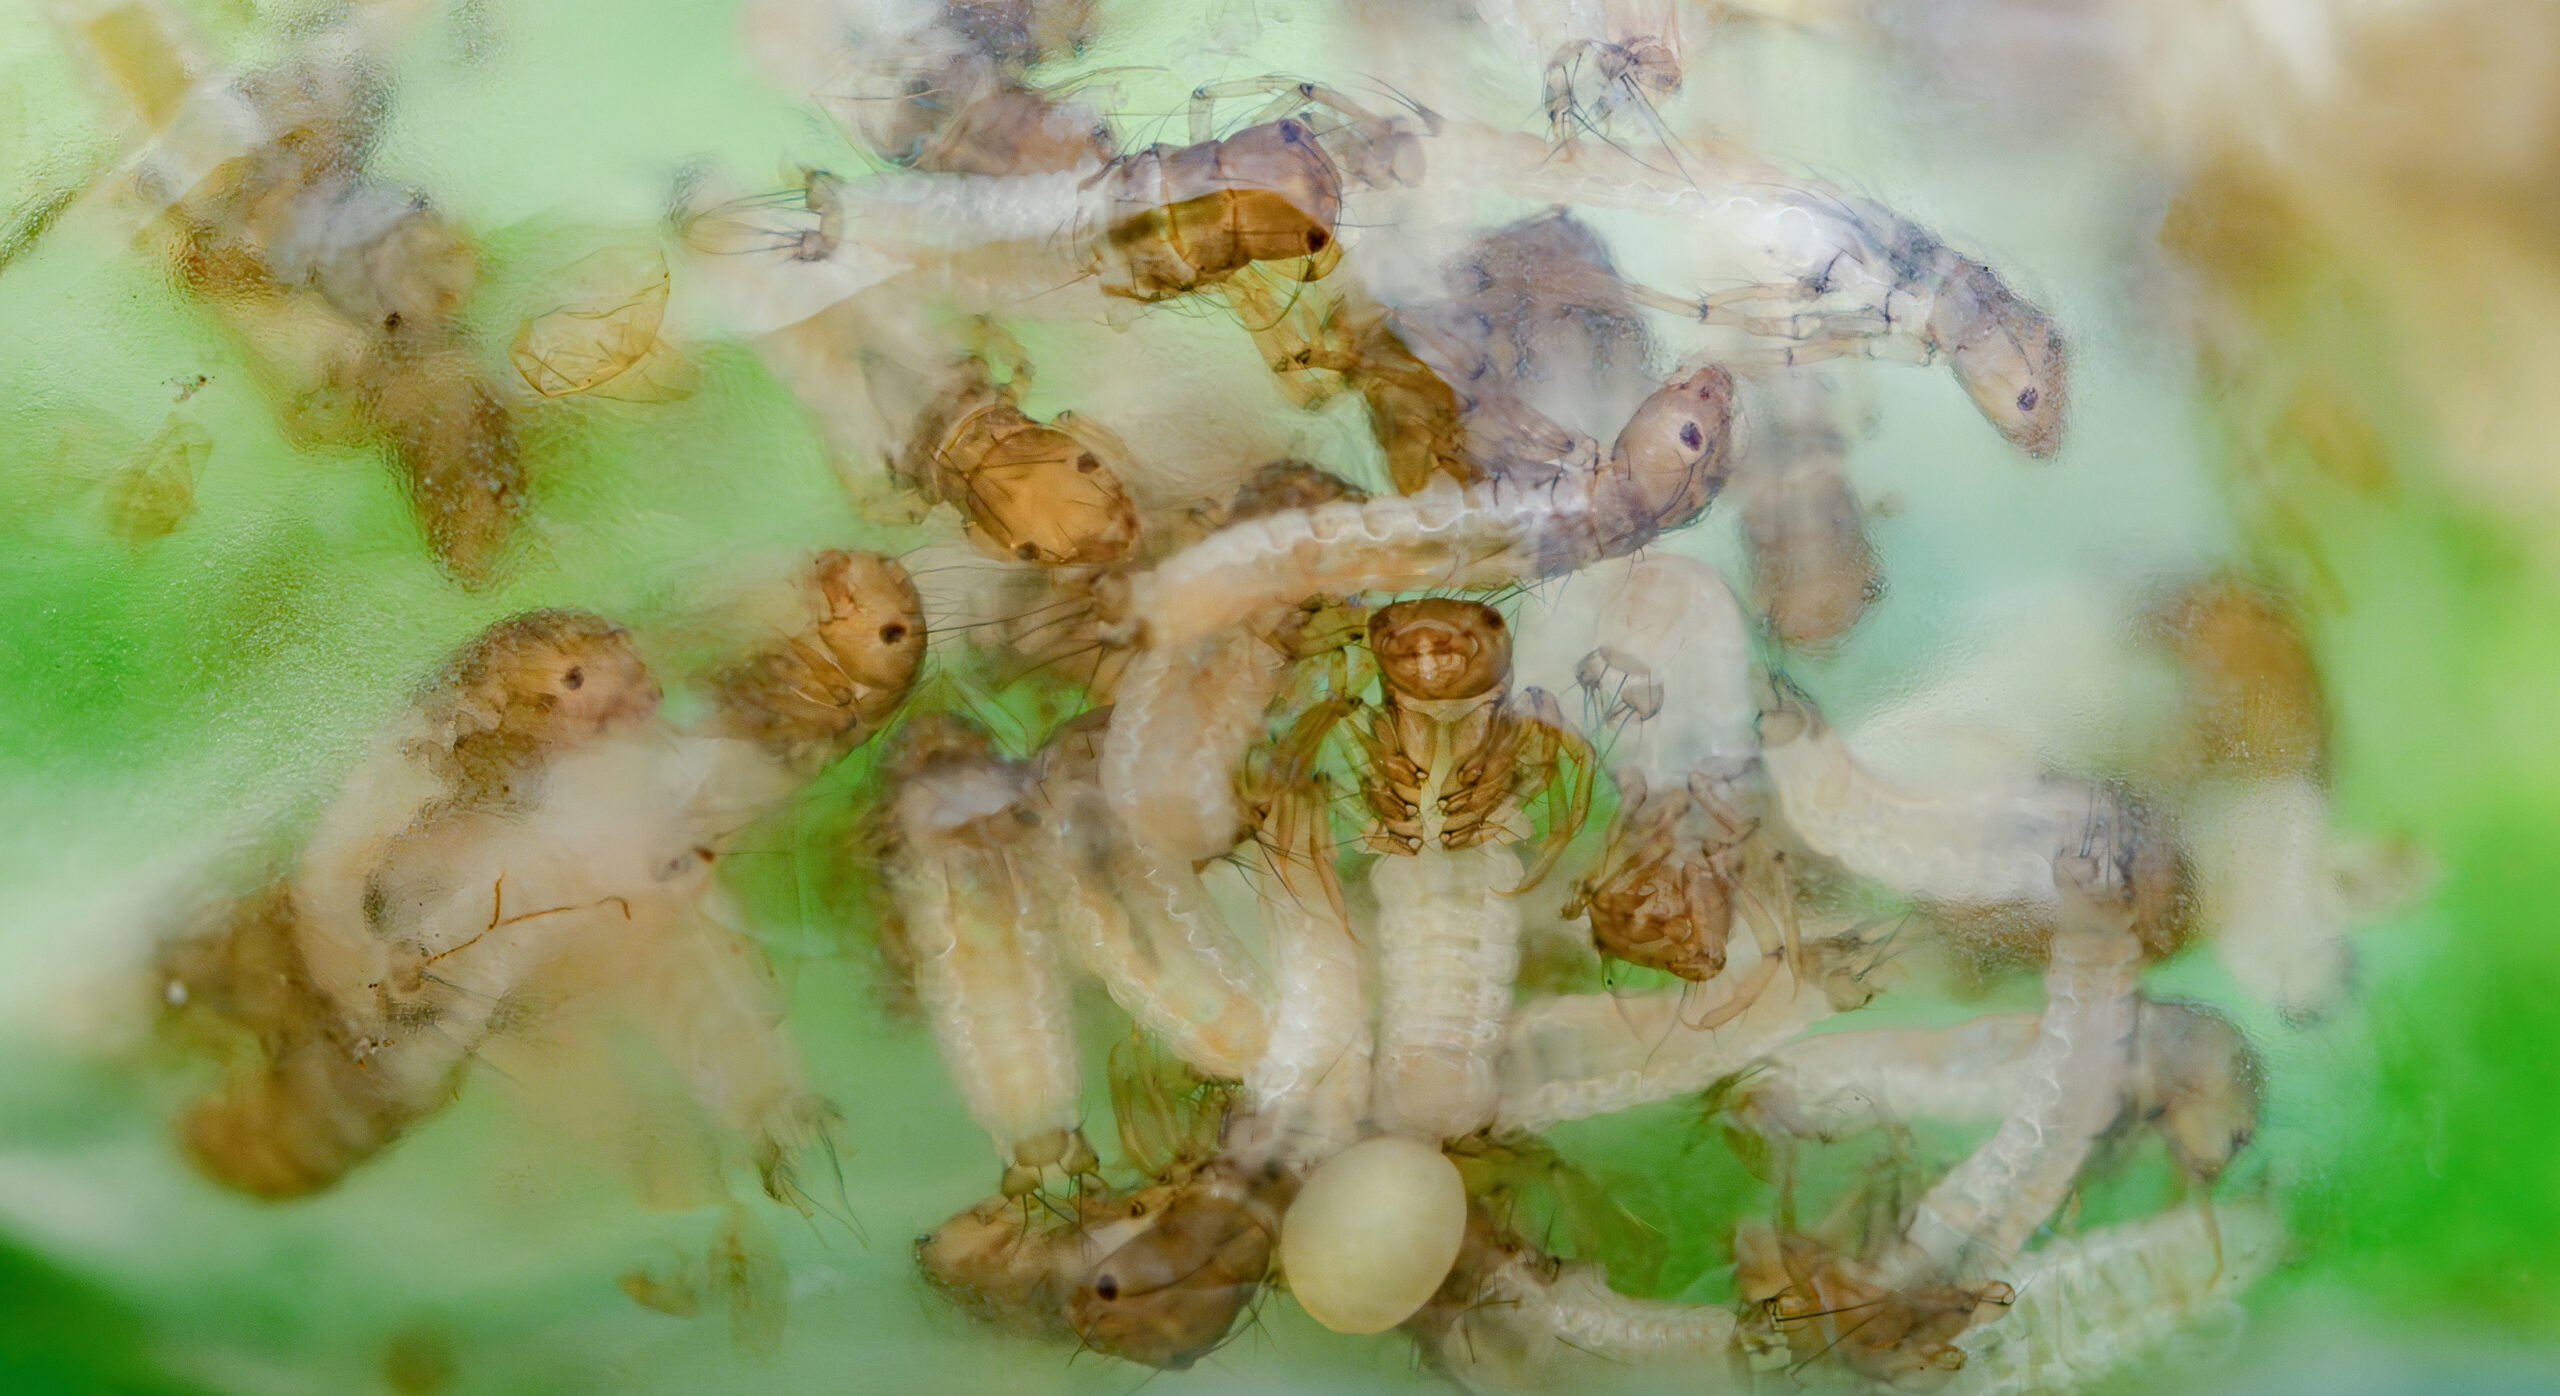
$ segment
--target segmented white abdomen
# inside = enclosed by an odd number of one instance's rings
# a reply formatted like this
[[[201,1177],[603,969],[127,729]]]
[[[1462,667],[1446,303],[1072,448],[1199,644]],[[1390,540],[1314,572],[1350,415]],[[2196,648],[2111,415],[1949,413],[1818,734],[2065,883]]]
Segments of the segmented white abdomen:
[[[1233,783],[1251,746],[1267,734],[1266,714],[1288,671],[1284,654],[1240,626],[1187,643],[1153,643],[1137,654],[1123,673],[1102,747],[1099,779],[1112,810],[1131,839],[1155,859],[1187,865],[1228,853],[1245,830],[1245,816]]]
[[[2315,782],[2299,776],[2252,782],[2208,807],[2198,819],[2193,847],[2204,892],[2204,923],[2215,927],[2214,952],[2238,982],[2260,1000],[2292,1015],[2309,1015],[2333,1003],[2346,986],[2350,963],[2344,912],[2331,863],[2327,797]]]
[[[2045,981],[2049,1000],[2041,1014],[2022,1089],[1996,1133],[1923,1195],[1888,1270],[1907,1283],[1966,1269],[1994,1277],[2062,1202],[2096,1138],[2119,1115],[2133,1032],[2140,953],[2128,908],[2102,906],[2086,894],[2066,889]],[[2057,883],[2071,875],[2058,869]]]
[[[1969,1359],[1943,1396],[2014,1396],[2078,1390],[2154,1353],[2180,1331],[2217,1316],[2239,1317],[2237,1298],[2280,1260],[2285,1237],[2274,1213],[2257,1206],[2223,1206],[2208,1214],[2192,1207],[2051,1242],[2009,1273],[2017,1296],[2006,1312],[1958,1340]]]
[[[1742,951],[1714,983],[1624,997],[1606,993],[1557,996],[1525,1004],[1513,1012],[1504,1033],[1497,1128],[1500,1133],[1541,1132],[1556,1124],[1618,1111],[1699,1091],[1795,1038],[1834,1011],[1824,994],[1801,985],[1783,970],[1747,989],[1752,967],[1767,952],[1758,948],[1756,934],[1735,940]],[[1745,1009],[1712,1027],[1698,1026],[1718,1015],[1721,1003],[1703,1001],[1718,993],[1754,994]]]
[[[1200,880],[1187,863],[1170,863],[1133,849],[1116,848],[1099,872],[1114,886],[1095,885],[1090,874],[1065,878],[1055,893],[1071,941],[1085,966],[1137,1023],[1164,1038],[1179,1056],[1207,1077],[1237,1079],[1263,1054],[1271,1030],[1272,990],[1264,974],[1234,938]]]
[[[2039,1025],[2035,1014],[2000,1014],[1944,1028],[1892,1028],[1816,1034],[1787,1045],[1768,1056],[1745,1086],[1746,1117],[1758,1126],[1810,1138],[1834,1139],[1875,1127],[1914,1119],[1977,1120],[2003,1116],[2024,1089]]]
[[[1257,615],[1317,597],[1417,590],[1425,587],[1482,588],[1560,573],[1604,555],[1591,509],[1588,478],[1566,474],[1546,484],[1524,485],[1497,480],[1462,488],[1443,476],[1413,495],[1335,502],[1260,516],[1224,528],[1131,581],[1131,615],[1150,646],[1181,646],[1227,632]]]
[[[1277,987],[1266,1050],[1244,1074],[1246,1104],[1271,1155],[1296,1166],[1314,1165],[1357,1140],[1372,1094],[1372,1043],[1365,961],[1333,870],[1331,848],[1319,814],[1308,820],[1312,830],[1295,845],[1276,848],[1256,879],[1263,893],[1268,950]]]
[[[897,895],[916,969],[916,987],[946,1065],[972,1116],[1011,1163],[1022,1145],[1077,1126],[1080,1114],[1079,1066],[1068,995],[1047,924],[1057,911],[1034,894],[1033,884],[1002,851],[948,843],[905,860],[896,875]]]
[[[1383,856],[1372,868],[1369,882],[1378,902],[1380,1012],[1372,1113],[1380,1128],[1434,1141],[1471,1134],[1491,1120],[1497,1100],[1496,1066],[1519,960],[1520,916],[1510,891],[1522,877],[1519,858],[1506,844],[1486,843],[1451,850],[1428,840],[1417,854]]]
[[[1530,1263],[1516,1259],[1495,1270],[1487,1279],[1483,1299],[1490,1304],[1513,1306],[1506,1324],[1524,1332],[1545,1332],[1556,1343],[1599,1358],[1622,1362],[1686,1358],[1709,1359],[1721,1355],[1732,1341],[1736,1319],[1727,1309],[1627,1297],[1610,1289],[1599,1266],[1566,1261],[1552,1280],[1544,1280]]]
[[[1835,729],[1816,718],[1794,739],[1767,745],[1760,755],[1785,822],[1806,844],[1855,873],[1906,894],[1935,900],[1977,904],[2053,902],[2052,859],[2079,850],[2093,826],[2113,819],[2114,798],[2092,787],[2057,780],[1916,789],[1882,779],[1859,762]]]

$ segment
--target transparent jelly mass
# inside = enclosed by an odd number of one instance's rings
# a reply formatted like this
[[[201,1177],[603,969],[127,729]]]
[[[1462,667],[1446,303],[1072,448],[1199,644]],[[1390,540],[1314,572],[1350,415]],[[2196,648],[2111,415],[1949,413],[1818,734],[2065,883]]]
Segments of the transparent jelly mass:
[[[164,1393],[1301,1390],[2526,1391],[2560,1380],[2560,1203],[2547,1094],[2560,826],[2560,473],[2550,470],[2560,17],[2530,0],[1878,4],[1843,0],[34,0],[0,14],[0,1311],[0,1388]]]

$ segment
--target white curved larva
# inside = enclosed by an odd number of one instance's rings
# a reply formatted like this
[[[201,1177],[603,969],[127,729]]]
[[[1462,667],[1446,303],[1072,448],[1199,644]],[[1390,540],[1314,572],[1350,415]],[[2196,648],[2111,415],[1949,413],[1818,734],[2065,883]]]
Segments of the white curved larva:
[[[1145,644],[1180,647],[1229,631],[1258,615],[1318,597],[1437,588],[1481,588],[1557,574],[1605,555],[1586,479],[1569,476],[1531,487],[1498,480],[1462,488],[1442,475],[1416,494],[1343,501],[1253,518],[1220,530],[1131,581],[1130,614]]]
[[[1372,1087],[1372,1042],[1365,956],[1354,933],[1333,865],[1331,841],[1320,817],[1309,819],[1292,844],[1279,847],[1253,873],[1263,892],[1267,940],[1277,989],[1265,1051],[1244,1073],[1245,1109],[1254,1137],[1245,1144],[1298,1169],[1313,1166],[1354,1142],[1369,1106]]]
[[[1968,1359],[1943,1396],[2012,1396],[2078,1390],[2152,1354],[2181,1330],[2220,1314],[2238,1318],[2237,1298],[2280,1260],[2284,1241],[2281,1222],[2262,1206],[2224,1206],[2210,1212],[2189,1208],[2052,1242],[2030,1255],[2008,1278],[2017,1295],[2005,1313],[1958,1340]]]
[[[1334,1331],[1357,1334],[1381,1332],[1409,1318],[1439,1288],[1456,1259],[1466,1228],[1465,1186],[1457,1169],[1435,1146],[1400,1136],[1384,1135],[1355,1144],[1320,1166],[1305,1183],[1282,1223],[1279,1262],[1293,1294],[1312,1317]]]
[[[1999,1014],[1944,1028],[1891,1028],[1816,1034],[1786,1045],[1764,1059],[1743,1090],[1744,1114],[1758,1127],[1810,1138],[1834,1139],[1877,1126],[1914,1119],[1977,1120],[2002,1117],[2025,1087],[2039,1022],[2034,1014]]]
[[[1516,1254],[1485,1271],[1474,1298],[1442,1330],[1421,1335],[1436,1364],[1469,1391],[1554,1391],[1574,1377],[1601,1377],[1609,1369],[1649,1368],[1658,1372],[1676,1363],[1691,1389],[1720,1390],[1737,1323],[1730,1309],[1628,1297],[1610,1289],[1600,1266]]]
[[[1996,1274],[2061,1204],[2094,1142],[2122,1110],[2124,1078],[2131,1054],[2140,959],[2129,907],[2102,904],[2092,892],[2065,886],[2046,979],[2047,994],[2023,1089],[1996,1133],[1920,1198],[1900,1244],[1883,1269],[1899,1283],[1922,1282],[1954,1273]],[[2056,865],[2055,882],[2062,885],[2077,876],[2069,863]]]
[[[1252,744],[1266,735],[1266,713],[1289,671],[1285,654],[1241,626],[1186,644],[1156,643],[1139,652],[1122,674],[1102,747],[1101,784],[1111,807],[1131,839],[1153,858],[1188,865],[1229,852],[1244,830],[1245,818],[1233,780]]]
[[[1793,1040],[1834,1011],[1828,999],[1781,969],[1755,990],[1741,989],[1741,982],[1761,956],[1756,934],[1734,941],[1740,952],[1710,989],[1757,993],[1744,1010],[1712,1029],[1693,1026],[1716,1014],[1716,1004],[1702,1004],[1698,990],[1685,988],[1627,997],[1605,994],[1567,995],[1526,1004],[1513,1011],[1506,1027],[1495,1128],[1497,1133],[1537,1133],[1554,1125],[1694,1093]]]
[[[1207,1077],[1240,1078],[1264,1053],[1271,1028],[1271,988],[1260,968],[1237,945],[1196,874],[1186,864],[1166,873],[1159,861],[1126,847],[1113,849],[1104,870],[1112,887],[1095,885],[1091,873],[1048,879],[1068,938],[1083,964],[1136,1022],[1163,1037],[1181,1058]]]
[[[1805,714],[1801,731],[1763,746],[1761,759],[1785,822],[1807,845],[1853,872],[1907,895],[1964,904],[2051,904],[2056,897],[2051,876],[2052,858],[2079,849],[2092,827],[2113,817],[2114,801],[2102,790],[2061,780],[1913,788],[1884,781],[1860,763],[1836,731],[1798,697],[1786,700]]]
[[[1463,1137],[1485,1126],[1498,1100],[1496,1065],[1519,960],[1520,916],[1516,899],[1507,895],[1522,877],[1518,856],[1508,845],[1488,842],[1450,850],[1432,838],[1413,854],[1384,856],[1370,870],[1370,886],[1378,901],[1380,1009],[1372,1113],[1379,1128],[1433,1140]]]

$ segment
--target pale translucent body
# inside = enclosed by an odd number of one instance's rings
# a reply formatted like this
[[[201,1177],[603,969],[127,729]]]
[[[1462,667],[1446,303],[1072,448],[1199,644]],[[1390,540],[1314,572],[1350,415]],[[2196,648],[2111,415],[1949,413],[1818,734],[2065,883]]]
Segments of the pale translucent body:
[[[1138,1024],[1159,1035],[1187,1062],[1206,1076],[1225,1079],[1242,1078],[1265,1051],[1272,1028],[1272,989],[1261,969],[1240,947],[1196,874],[1186,865],[1167,865],[1136,850],[1118,846],[1100,871],[1110,885],[1098,885],[1091,875],[1063,878],[1055,891],[1066,932],[1082,963]]]
[[[2025,1087],[2038,1030],[2036,1014],[2000,1014],[1944,1028],[1889,1028],[1814,1034],[1780,1048],[1763,1060],[1744,1086],[1747,1117],[1762,1125],[1803,1137],[1834,1138],[1912,1119],[1975,1120],[2001,1117]]]
[[[1462,488],[1443,476],[1418,493],[1277,512],[1228,526],[1131,581],[1131,615],[1145,644],[1183,647],[1231,630],[1252,617],[1316,597],[1437,588],[1482,588],[1561,573],[1609,555],[1592,508],[1588,477],[1568,475],[1538,486],[1495,481]]]
[[[2045,978],[2047,997],[2022,1089],[1995,1134],[1923,1195],[1886,1270],[1906,1283],[1961,1272],[1997,1278],[2039,1226],[2060,1207],[2097,1137],[2120,1113],[2134,1027],[2140,952],[2127,909],[2099,906],[2085,895],[2067,891]]]
[[[1689,1389],[1731,1389],[1724,1377],[1736,1326],[1734,1314],[1725,1308],[1628,1297],[1609,1288],[1604,1271],[1596,1265],[1515,1254],[1487,1270],[1473,1300],[1443,1331],[1424,1337],[1434,1361],[1468,1390],[1553,1391],[1562,1383],[1601,1382],[1646,1369],[1658,1372],[1676,1365]]]
[[[1354,1142],[1370,1104],[1373,1048],[1366,957],[1354,932],[1332,865],[1332,849],[1318,819],[1310,819],[1296,842],[1275,848],[1255,877],[1263,896],[1267,944],[1277,991],[1265,1051],[1244,1074],[1246,1109],[1254,1123],[1245,1148],[1266,1151],[1292,1167],[1309,1167]]]
[[[1370,872],[1370,887],[1378,901],[1379,1021],[1372,1110],[1379,1127],[1437,1141],[1471,1134],[1490,1121],[1497,1101],[1496,1067],[1519,961],[1520,914],[1510,892],[1521,879],[1521,863],[1512,848],[1493,842],[1451,850],[1428,838],[1417,853],[1382,857]]]
[[[1439,1287],[1457,1256],[1466,1228],[1466,1192],[1457,1168],[1433,1145],[1397,1135],[1381,1135],[1346,1148],[1316,1170],[1301,1189],[1284,1220],[1279,1249],[1280,1266],[1300,1306],[1326,1327],[1342,1333],[1379,1333],[1410,1317]]]
[[[2094,825],[2113,817],[2113,799],[2090,786],[2049,779],[1906,787],[1883,779],[1862,764],[1833,727],[1815,717],[1792,740],[1774,741],[1763,749],[1761,760],[1786,824],[1809,846],[1852,872],[1907,895],[1966,904],[2053,903],[2051,860],[2080,849]]]
[[[985,767],[971,766],[946,779],[912,779],[900,801],[899,817],[908,850],[893,870],[893,883],[916,970],[916,988],[946,1066],[973,1120],[988,1132],[1007,1163],[1019,1162],[1026,1147],[1077,1127],[1081,1112],[1079,1064],[1068,991],[1050,928],[1058,909],[1041,896],[1038,881],[1009,848],[985,846],[961,827],[967,818],[1006,818],[1019,792]]]
[[[2352,957],[2346,938],[2348,909],[2338,887],[2326,793],[2312,779],[2297,776],[2258,781],[2220,792],[2206,804],[2192,844],[2205,897],[2204,920],[2215,928],[2214,952],[2237,981],[2255,997],[2289,1015],[2309,1016],[2335,1004],[2347,986]]]
[[[2238,1298],[2283,1257],[2284,1237],[2279,1219],[2263,1206],[2223,1206],[2206,1212],[2190,1207],[2048,1243],[2007,1272],[2017,1296],[2006,1312],[1958,1340],[1968,1359],[1944,1396],[2011,1396],[2079,1390],[2155,1353],[2181,1331],[2209,1320],[2239,1321]]]
[[[1287,675],[1286,656],[1248,629],[1236,627],[1185,643],[1160,640],[1138,653],[1122,676],[1103,748],[1101,782],[1112,809],[1131,839],[1153,858],[1189,864],[1228,853],[1244,830],[1245,818],[1234,778],[1252,744],[1266,735],[1266,713]]]
[[[1781,1047],[1834,1012],[1827,998],[1780,969],[1741,1012],[1714,1028],[1695,1027],[1716,1012],[1715,994],[1733,992],[1760,955],[1756,935],[1736,938],[1737,953],[1723,977],[1703,990],[1685,988],[1623,997],[1605,993],[1560,996],[1524,1004],[1509,1015],[1501,1063],[1496,1133],[1537,1133],[1561,1122],[1611,1113],[1699,1091]]]

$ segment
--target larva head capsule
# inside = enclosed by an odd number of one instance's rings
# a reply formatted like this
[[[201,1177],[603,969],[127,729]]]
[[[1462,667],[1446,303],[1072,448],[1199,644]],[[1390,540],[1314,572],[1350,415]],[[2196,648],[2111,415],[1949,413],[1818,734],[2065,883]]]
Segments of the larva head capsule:
[[[1114,468],[1126,452],[1108,432],[1070,413],[1046,424],[1026,416],[996,388],[981,386],[945,430],[933,436],[928,461],[908,471],[962,511],[971,541],[989,554],[1049,566],[1111,563],[1124,559],[1136,545],[1140,517]]]
[[[1726,370],[1711,365],[1658,390],[1644,400],[1621,431],[1596,484],[1594,505],[1604,537],[1616,552],[1625,552],[1660,534],[1693,522],[1716,497],[1730,473],[1734,410],[1734,381]]]
[[[785,637],[725,670],[714,679],[731,732],[766,745],[788,761],[828,760],[866,739],[897,710],[915,681],[923,660],[926,632],[920,599],[904,567],[878,554],[830,549],[817,555],[803,582],[816,620],[806,631]]]
[[[1288,117],[1248,128],[1230,137],[1179,148],[1155,147],[1117,162],[1106,175],[1113,212],[1105,240],[1109,258],[1104,285],[1108,292],[1140,300],[1166,299],[1216,283],[1253,262],[1323,256],[1332,249],[1341,202],[1341,176],[1305,122]]]
[[[465,645],[428,686],[419,704],[427,725],[428,759],[459,793],[490,793],[503,786],[507,777],[540,759],[655,713],[661,694],[624,628],[589,612],[545,609],[499,622]]]
[[[2067,367],[2064,341],[2049,316],[2007,287],[1987,265],[1958,257],[1938,292],[1927,322],[1927,334],[1948,358],[1954,374],[1981,412],[2011,444],[2037,459],[2049,458],[2059,450],[2066,423]]]
[[[1095,1351],[1166,1370],[1184,1370],[1219,1345],[1269,1273],[1281,1225],[1280,1216],[1295,1188],[1295,1179],[1284,1173],[1248,1180],[1214,1168],[1185,1183],[1151,1224],[1095,1264],[1070,1298],[1069,1317],[1079,1339]]]
[[[1505,685],[1510,677],[1512,641],[1501,615],[1484,603],[1450,598],[1424,598],[1388,605],[1370,618],[1369,642],[1388,688],[1398,696],[1428,700],[1463,700],[1493,692]]]

